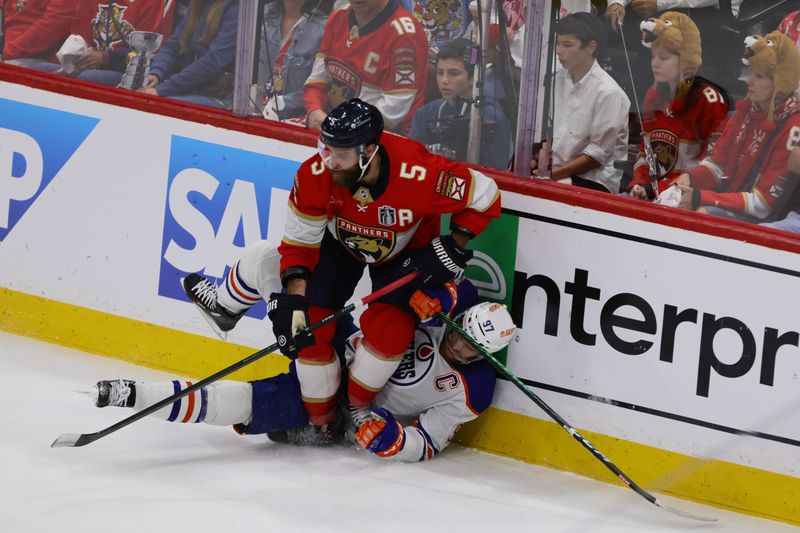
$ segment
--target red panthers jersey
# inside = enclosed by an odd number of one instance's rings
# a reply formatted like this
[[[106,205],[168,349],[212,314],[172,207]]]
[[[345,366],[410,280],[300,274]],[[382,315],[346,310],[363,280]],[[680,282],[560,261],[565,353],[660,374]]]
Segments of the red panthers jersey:
[[[71,32],[83,37],[88,46],[100,51],[119,49],[125,45],[128,35],[133,31],[149,31],[162,33],[164,43],[171,33],[174,0],[118,0],[111,2],[104,0],[81,0],[77,6]]]
[[[390,0],[386,7],[364,27],[360,28],[350,7],[333,12],[329,17],[312,71],[305,84],[303,97],[308,114],[318,108],[326,112],[352,97],[357,97],[377,107],[383,115],[388,130],[402,132],[407,131],[415,112],[423,103],[427,73],[428,42],[424,30],[418,21],[395,0]]]
[[[301,266],[313,270],[319,257],[319,248],[326,230],[360,262],[375,264],[390,260],[406,247],[419,248],[428,244],[439,232],[440,214],[453,213],[452,223],[476,235],[482,231],[492,219],[500,215],[500,199],[497,184],[485,175],[464,165],[430,153],[418,142],[386,133],[381,139],[380,158],[381,169],[378,181],[372,186],[339,187],[334,184],[320,156],[316,155],[304,162],[298,170],[290,197],[284,238],[279,248],[282,272],[291,267]]]
[[[650,133],[651,144],[659,166],[658,173],[661,178],[659,182],[659,194],[667,189],[677,177],[687,169],[695,167],[709,153],[711,135],[721,130],[726,119],[728,106],[722,94],[709,84],[696,79],[695,85],[686,99],[686,103],[682,108],[667,100],[653,86],[647,91],[643,104],[644,115],[643,120],[645,130]],[[629,188],[637,184],[650,186],[649,167],[642,147],[634,169],[634,175]]]
[[[737,103],[737,110],[726,126],[711,155],[703,160],[700,165],[688,171],[693,188],[700,189],[700,205],[712,205],[761,219],[769,215],[786,187],[787,164],[790,155],[800,142],[800,98],[794,95],[787,99],[775,113],[775,122],[767,120],[768,113],[756,108],[755,104],[743,99]]]

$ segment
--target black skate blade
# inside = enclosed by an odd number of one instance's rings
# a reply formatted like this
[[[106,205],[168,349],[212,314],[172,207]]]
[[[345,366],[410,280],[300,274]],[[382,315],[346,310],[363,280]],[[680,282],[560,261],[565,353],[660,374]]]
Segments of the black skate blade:
[[[220,329],[211,317],[208,316],[196,303],[192,302],[192,304],[211,328],[212,330],[221,340],[226,341],[227,339],[227,332]],[[185,292],[189,293],[186,288],[185,281],[186,277],[180,279],[181,285]]]
[[[221,330],[216,324],[213,319],[206,314],[202,309],[195,305],[195,307],[203,318],[208,324],[212,330],[221,340],[226,341],[228,332]]]

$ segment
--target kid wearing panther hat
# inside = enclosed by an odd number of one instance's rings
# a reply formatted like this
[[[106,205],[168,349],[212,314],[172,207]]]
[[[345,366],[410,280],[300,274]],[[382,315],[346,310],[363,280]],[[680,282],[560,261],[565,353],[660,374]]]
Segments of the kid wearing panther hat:
[[[783,191],[788,159],[800,139],[800,101],[794,93],[800,83],[800,55],[793,41],[782,33],[776,31],[764,36],[754,36],[746,38],[743,62],[753,70],[747,81],[748,92],[746,98],[738,102],[735,113],[726,126],[711,155],[678,178],[683,195],[680,206],[716,215],[757,222],[770,216]]]
[[[720,130],[727,116],[728,108],[727,96],[720,88],[696,74],[701,65],[701,37],[698,28],[688,16],[675,12],[667,12],[658,17],[641,22],[642,44],[652,50],[651,66],[655,82],[645,95],[643,106],[643,127],[649,138],[656,160],[659,179],[657,193],[664,192],[682,172],[697,165],[709,152],[711,135]],[[644,199],[654,197],[649,174],[650,166],[646,158],[643,138],[632,181],[627,189],[634,198]]]

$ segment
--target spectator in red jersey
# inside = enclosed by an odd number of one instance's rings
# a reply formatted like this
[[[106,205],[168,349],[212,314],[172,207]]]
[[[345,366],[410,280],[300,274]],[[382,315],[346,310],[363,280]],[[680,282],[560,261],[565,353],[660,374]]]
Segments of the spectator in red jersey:
[[[627,189],[632,197],[640,199],[654,198],[655,193],[663,193],[682,172],[697,165],[709,152],[711,135],[721,129],[728,112],[727,100],[720,89],[703,78],[695,75],[701,64],[701,37],[698,29],[688,16],[675,12],[667,12],[655,19],[649,19],[641,23],[644,38],[642,44],[652,51],[651,65],[655,82],[646,94],[643,104],[643,129],[649,136],[657,165],[658,191],[653,190],[649,174],[650,166],[645,158],[644,137],[631,182]]]
[[[748,90],[747,98],[737,103],[735,115],[729,120],[710,157],[677,178],[682,191],[681,206],[707,213],[742,220],[758,222],[770,217],[784,190],[781,184],[787,172],[787,164],[790,155],[800,139],[800,99],[794,94],[800,83],[800,54],[792,41],[785,34],[776,31],[765,36],[747,37],[744,61],[753,71],[747,81]]]
[[[379,108],[383,115],[387,129],[401,133],[408,131],[414,114],[423,103],[427,68],[428,42],[423,28],[417,20],[395,0],[352,0],[347,8],[336,11],[329,17],[312,71],[304,87],[303,98],[307,114],[307,126],[318,129],[329,110],[353,97],[357,97]]]
[[[144,31],[160,33],[166,40],[171,32],[174,4],[173,0],[79,0],[71,33],[82,37],[89,47],[86,53],[78,59],[76,65],[79,70],[77,78],[113,86],[118,85],[126,68],[127,56],[131,51],[125,42],[132,31]]]
[[[132,31],[150,31],[160,33],[166,38],[171,30],[174,5],[172,0],[78,0],[70,30],[71,35],[79,36],[88,48],[75,62],[75,71],[68,74],[83,80],[114,86],[118,85],[125,70],[127,62],[127,56],[131,51],[127,44],[127,39]],[[61,73],[66,73],[59,65],[50,63],[41,63],[30,65],[33,69]]]
[[[2,0],[1,6],[4,17],[5,44],[0,55],[5,62],[25,66],[43,62],[54,62],[56,51],[68,35],[74,12],[74,0]]]

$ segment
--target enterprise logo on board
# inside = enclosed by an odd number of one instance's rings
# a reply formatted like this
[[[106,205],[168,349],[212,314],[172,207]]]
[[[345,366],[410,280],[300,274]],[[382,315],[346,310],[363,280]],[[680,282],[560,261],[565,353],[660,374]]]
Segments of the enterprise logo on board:
[[[0,98],[0,243],[4,240],[86,139],[98,123],[99,119]]]
[[[179,280],[189,273],[198,272],[219,284],[241,254],[241,250],[250,243],[266,238],[273,200],[284,204],[300,162],[183,137],[172,136],[170,160],[159,278],[158,295],[188,301]],[[251,309],[249,316],[261,318],[267,313],[263,302]],[[274,195],[275,190],[286,191],[285,195]]]

